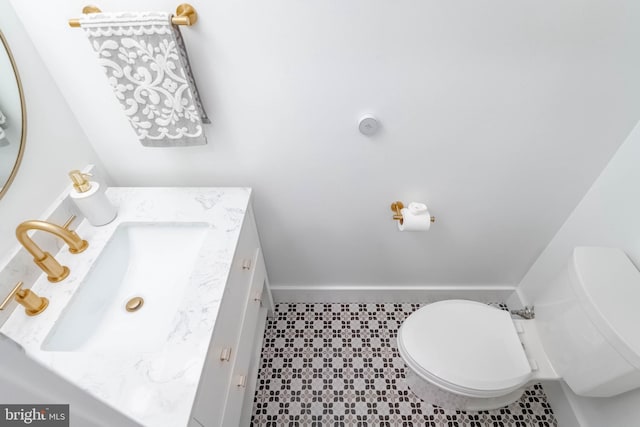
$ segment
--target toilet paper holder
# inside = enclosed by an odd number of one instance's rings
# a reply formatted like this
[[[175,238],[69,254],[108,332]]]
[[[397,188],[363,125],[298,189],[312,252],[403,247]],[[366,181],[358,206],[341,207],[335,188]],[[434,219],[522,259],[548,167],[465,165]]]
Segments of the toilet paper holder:
[[[401,201],[397,201],[391,204],[391,210],[396,213],[393,216],[393,220],[397,220],[401,224],[403,224],[403,216],[401,211],[404,207],[404,205]],[[430,219],[431,223],[434,223],[436,219],[435,216],[431,216]]]

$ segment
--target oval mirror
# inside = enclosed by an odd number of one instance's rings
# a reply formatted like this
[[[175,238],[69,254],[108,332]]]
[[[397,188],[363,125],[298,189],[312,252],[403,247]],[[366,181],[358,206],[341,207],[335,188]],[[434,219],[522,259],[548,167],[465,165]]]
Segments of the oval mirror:
[[[16,175],[24,150],[26,134],[26,112],[22,87],[15,62],[4,34],[0,30],[0,38],[2,42],[0,49],[0,199],[4,195]]]

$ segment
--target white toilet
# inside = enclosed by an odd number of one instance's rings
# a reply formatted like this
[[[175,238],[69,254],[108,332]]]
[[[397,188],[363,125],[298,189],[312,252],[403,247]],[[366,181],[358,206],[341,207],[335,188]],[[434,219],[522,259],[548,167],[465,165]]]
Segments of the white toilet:
[[[464,300],[447,300],[426,305],[409,316],[403,323],[398,333],[398,351],[408,367],[407,382],[412,391],[424,400],[448,409],[469,410],[486,410],[499,408],[518,400],[526,387],[541,380],[562,379],[579,396],[609,397],[640,387],[640,309],[640,273],[623,252],[616,248],[580,247],[575,249],[566,267],[535,302],[536,318],[531,320],[513,319],[509,313],[482,303]]]

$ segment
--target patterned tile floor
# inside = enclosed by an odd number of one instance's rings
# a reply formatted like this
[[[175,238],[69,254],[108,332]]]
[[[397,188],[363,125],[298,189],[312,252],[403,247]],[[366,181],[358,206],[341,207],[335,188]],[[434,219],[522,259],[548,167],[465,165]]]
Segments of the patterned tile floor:
[[[422,401],[411,392],[403,381],[405,366],[397,351],[396,342],[397,330],[406,317],[421,306],[420,304],[278,304],[273,319],[269,320],[265,334],[253,411],[252,426],[404,426],[491,427],[558,426],[541,385],[531,386],[519,401],[498,410],[465,413],[460,411],[446,410]]]

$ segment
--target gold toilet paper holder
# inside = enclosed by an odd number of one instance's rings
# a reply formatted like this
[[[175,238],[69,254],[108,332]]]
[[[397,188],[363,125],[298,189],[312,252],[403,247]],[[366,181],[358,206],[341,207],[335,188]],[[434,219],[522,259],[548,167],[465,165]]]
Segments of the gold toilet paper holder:
[[[391,210],[396,213],[393,216],[393,220],[397,220],[401,224],[403,224],[403,216],[401,211],[404,207],[404,204],[400,201],[396,201],[391,204]],[[431,216],[430,219],[431,223],[434,223],[436,219],[435,216]]]

